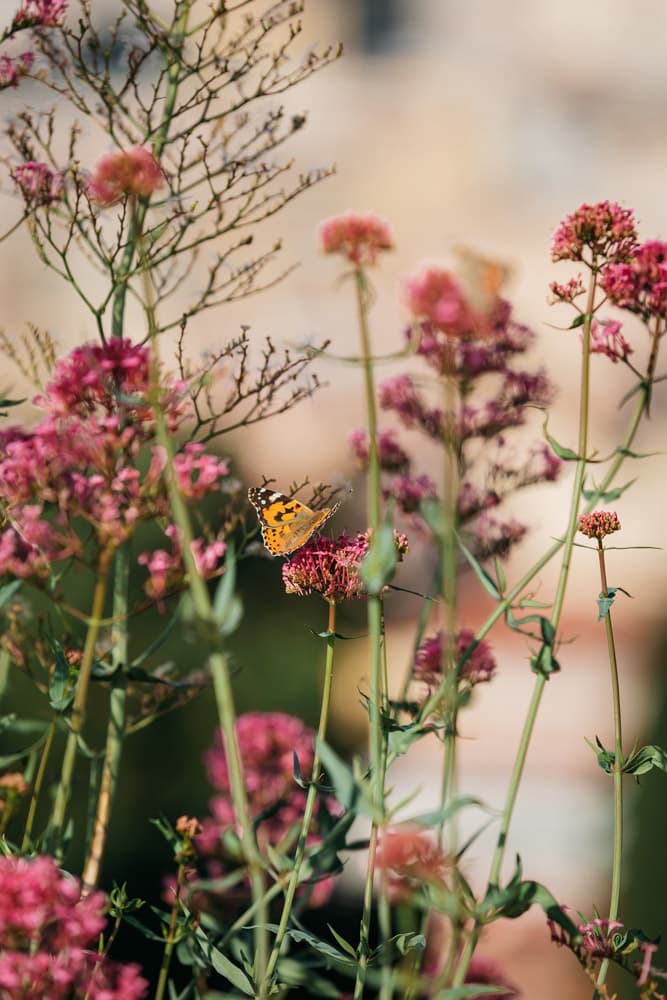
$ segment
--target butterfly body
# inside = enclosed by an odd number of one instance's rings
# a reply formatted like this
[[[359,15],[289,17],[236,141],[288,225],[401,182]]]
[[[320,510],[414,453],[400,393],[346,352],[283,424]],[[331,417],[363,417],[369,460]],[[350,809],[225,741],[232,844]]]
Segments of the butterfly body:
[[[255,509],[261,526],[262,538],[265,546],[272,555],[288,555],[305,544],[310,538],[339,508],[338,502],[329,508],[314,510],[297,500],[265,487],[253,487],[248,490],[248,499]]]

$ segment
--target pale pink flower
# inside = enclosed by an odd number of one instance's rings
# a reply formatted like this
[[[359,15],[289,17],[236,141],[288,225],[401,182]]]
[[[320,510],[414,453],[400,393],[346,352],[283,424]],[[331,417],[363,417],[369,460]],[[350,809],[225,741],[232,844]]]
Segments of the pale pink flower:
[[[620,322],[607,319],[599,322],[594,319],[591,325],[590,340],[590,352],[606,355],[614,363],[625,360],[634,350],[622,335],[622,326]]]
[[[396,902],[408,900],[412,894],[422,891],[426,885],[441,886],[444,882],[449,863],[438,845],[432,832],[416,824],[407,823],[402,825],[391,827],[382,832],[379,840],[375,858],[376,868],[387,873],[391,901]]]
[[[53,171],[47,164],[34,161],[29,161],[14,168],[10,175],[19,188],[28,206],[48,206],[61,200],[64,192],[64,175],[62,171]]]
[[[340,253],[357,268],[375,265],[379,252],[394,249],[393,237],[388,223],[372,213],[359,214],[350,211],[321,223],[319,232],[321,249],[325,253]]]
[[[282,577],[287,594],[302,596],[318,594],[328,601],[338,602],[365,596],[365,589],[360,573],[361,563],[369,548],[368,534],[358,533],[354,538],[344,534],[332,539],[322,536],[314,536],[283,564]]]
[[[68,0],[26,0],[15,14],[12,24],[14,30],[36,27],[56,27],[62,25],[67,10]]]
[[[460,284],[450,271],[442,267],[434,265],[424,267],[415,275],[407,279],[405,285],[405,298],[408,308],[416,320],[429,323],[436,329],[450,338],[469,337],[480,331],[483,325],[480,315],[469,305]]]
[[[26,52],[13,59],[5,55],[0,55],[0,90],[10,87],[16,87],[21,78],[30,72],[35,58],[33,52]]]
[[[410,459],[397,438],[395,430],[391,429],[378,432],[377,441],[379,463],[382,471],[393,472],[406,471],[410,464]],[[367,466],[369,453],[369,436],[365,430],[357,430],[350,434],[349,441],[354,455],[363,467]]]
[[[551,292],[551,297],[547,300],[549,304],[564,303],[572,304],[576,298],[582,295],[585,290],[582,279],[581,274],[564,283],[560,283],[555,281],[551,282],[549,287]]]
[[[91,199],[105,208],[116,204],[129,195],[141,198],[148,197],[164,184],[165,178],[160,164],[151,151],[141,146],[138,146],[123,150],[116,150],[101,157],[96,166],[87,184],[87,193]]]

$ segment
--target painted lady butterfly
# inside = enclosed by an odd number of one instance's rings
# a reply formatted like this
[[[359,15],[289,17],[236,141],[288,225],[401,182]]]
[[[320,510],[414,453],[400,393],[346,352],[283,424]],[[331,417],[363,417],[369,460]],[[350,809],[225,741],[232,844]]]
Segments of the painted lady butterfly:
[[[287,555],[304,545],[314,533],[337,511],[341,503],[335,503],[332,507],[314,510],[297,500],[265,487],[253,487],[248,490],[248,499],[256,510],[261,527],[262,539],[268,551],[273,555]]]

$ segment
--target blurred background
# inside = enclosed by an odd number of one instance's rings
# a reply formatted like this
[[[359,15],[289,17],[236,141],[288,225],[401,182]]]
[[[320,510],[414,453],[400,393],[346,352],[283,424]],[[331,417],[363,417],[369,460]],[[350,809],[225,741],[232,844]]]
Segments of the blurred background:
[[[346,54],[336,63],[284,96],[290,112],[308,112],[308,124],[289,144],[297,171],[336,164],[336,174],[291,204],[265,227],[266,240],[283,237],[286,262],[301,265],[279,287],[208,317],[188,346],[194,356],[236,334],[242,323],[283,345],[330,339],[336,355],[357,351],[354,300],[335,260],[317,253],[317,227],[322,220],[348,209],[376,212],[392,224],[397,245],[376,273],[372,334],[377,352],[386,353],[402,345],[401,281],[424,259],[452,261],[452,248],[463,245],[509,265],[508,291],[516,317],[540,334],[530,360],[545,366],[558,388],[549,428],[559,441],[575,446],[579,338],[555,328],[571,318],[546,303],[549,281],[569,278],[568,266],[550,264],[550,237],[561,219],[584,201],[615,200],[635,210],[642,239],[667,237],[666,167],[667,7],[659,0],[644,0],[640,10],[620,0],[536,4],[523,0],[309,0],[304,19],[303,47],[343,41]],[[547,686],[511,832],[508,858],[521,854],[525,876],[545,883],[560,901],[588,913],[607,909],[612,822],[611,782],[598,767],[584,737],[612,742],[611,699],[602,628],[596,622],[597,560],[582,548],[576,552],[559,659],[563,670]],[[616,505],[623,527],[618,546],[660,546],[658,550],[611,552],[609,580],[634,596],[616,600],[614,615],[621,673],[626,750],[636,742],[667,743],[665,660],[665,391],[659,386],[637,450],[657,454],[624,470],[621,480],[641,479]],[[200,758],[213,739],[216,711],[211,693],[128,742],[106,874],[123,870],[132,894],[154,891],[170,857],[147,817],[205,813],[209,794]],[[247,486],[272,477],[280,489],[304,477],[357,487],[336,520],[337,528],[364,529],[363,490],[348,450],[348,433],[365,422],[359,370],[322,360],[316,368],[326,387],[295,409],[224,442]],[[309,631],[325,626],[325,604],[284,596],[279,563],[250,560],[242,568],[245,620],[231,644],[239,709],[283,710],[317,721],[322,647]],[[500,809],[533,684],[526,645],[498,626],[490,636],[500,667],[494,683],[477,692],[463,718],[462,787]],[[623,919],[655,938],[667,924],[667,867],[663,861],[664,779],[650,774],[635,787],[628,780],[627,863]],[[3,328],[20,332],[28,321],[53,332],[63,352],[92,335],[67,289],[41,268],[24,233],[2,247]],[[497,958],[527,999],[589,998],[591,989],[572,958],[551,945],[542,912],[495,927],[481,950]],[[569,478],[567,468],[559,483],[524,491],[511,512],[531,528],[505,568],[509,582],[516,581],[566,524]],[[338,658],[331,742],[343,753],[364,751],[366,718],[358,694],[368,686],[363,644],[348,643]],[[623,370],[600,357],[593,359],[593,446],[603,455],[615,445],[627,418],[617,403],[631,384]],[[416,807],[436,804],[440,779],[435,748],[422,743],[391,772],[396,791],[420,789]],[[398,681],[407,661],[418,603],[404,598],[388,604],[390,658]],[[462,588],[462,619],[473,628],[488,614],[489,601],[472,578]],[[493,830],[471,850],[469,876],[476,886],[485,880]],[[418,543],[405,565],[405,585],[420,588],[424,556]],[[364,629],[363,607],[347,610],[340,631],[355,635]],[[554,589],[554,566],[536,580],[537,599],[550,601]],[[358,892],[358,869],[351,859],[338,898]],[[640,360],[646,351],[641,327],[625,330]],[[27,686],[17,677],[11,694],[20,706],[28,697]],[[6,100],[6,118],[26,99],[20,91]],[[183,641],[170,649],[170,658],[193,658]],[[14,219],[15,203],[3,198],[5,219]],[[635,995],[626,982],[621,996]]]

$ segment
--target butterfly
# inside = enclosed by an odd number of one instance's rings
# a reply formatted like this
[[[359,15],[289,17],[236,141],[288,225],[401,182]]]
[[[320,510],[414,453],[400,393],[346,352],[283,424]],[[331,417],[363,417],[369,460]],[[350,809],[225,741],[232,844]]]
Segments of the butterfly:
[[[265,546],[272,555],[288,555],[305,544],[310,538],[337,510],[340,505],[339,501],[331,507],[314,510],[297,500],[265,487],[251,487],[248,491],[248,499],[256,510],[261,527],[262,538]]]
[[[457,273],[462,283],[468,299],[472,305],[483,313],[488,313],[496,303],[501,292],[511,273],[509,266],[503,262],[486,258],[463,246],[454,247],[454,254],[457,260]]]

